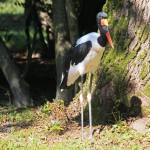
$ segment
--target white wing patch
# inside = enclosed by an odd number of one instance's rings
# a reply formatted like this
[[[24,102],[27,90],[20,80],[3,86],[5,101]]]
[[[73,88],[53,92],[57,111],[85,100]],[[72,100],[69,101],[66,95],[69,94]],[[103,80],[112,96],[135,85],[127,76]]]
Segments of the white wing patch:
[[[93,32],[88,34],[87,34],[78,39],[76,43],[78,45],[84,43],[88,41],[95,42],[93,41],[97,41],[97,39],[100,35],[100,34]]]
[[[60,85],[62,83],[64,78],[64,74],[62,73]]]
[[[78,67],[79,64],[82,64],[80,63],[77,65],[73,64],[73,66],[70,62],[70,68],[69,69],[67,82],[67,86],[71,86],[70,85],[74,84],[74,83],[76,80],[80,75]]]

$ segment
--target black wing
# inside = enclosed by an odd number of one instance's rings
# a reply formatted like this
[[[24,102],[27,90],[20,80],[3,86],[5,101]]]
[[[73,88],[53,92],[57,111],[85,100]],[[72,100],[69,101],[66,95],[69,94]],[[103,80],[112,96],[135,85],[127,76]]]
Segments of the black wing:
[[[67,83],[68,73],[70,65],[70,62],[73,66],[73,64],[77,65],[79,63],[83,61],[89,52],[92,46],[92,42],[91,41],[87,41],[87,42],[77,45],[75,45],[70,49],[66,55],[65,60],[64,68],[62,73],[64,76],[64,77],[60,85],[61,90],[62,89],[67,89],[71,87],[67,87]]]
[[[87,42],[77,45],[76,45],[70,49],[66,56],[65,61],[65,69],[68,70],[70,66],[70,62],[73,66],[74,63],[76,65],[84,60],[87,55],[92,47],[92,43],[91,41],[87,41]]]

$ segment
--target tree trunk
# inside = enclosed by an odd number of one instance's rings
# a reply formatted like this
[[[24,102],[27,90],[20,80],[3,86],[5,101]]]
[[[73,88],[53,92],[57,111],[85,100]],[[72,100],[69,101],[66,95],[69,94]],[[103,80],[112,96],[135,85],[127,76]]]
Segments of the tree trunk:
[[[114,107],[111,107],[111,111],[109,104],[112,103],[117,105],[116,102],[122,101],[128,106],[129,114],[132,114],[134,116],[149,115],[150,113],[148,110],[150,105],[150,44],[150,1],[146,0],[124,0],[120,1],[112,0],[111,1],[107,1],[103,9],[104,11],[109,13],[109,18],[111,26],[110,30],[115,47],[115,49],[110,51],[103,58],[103,62],[102,62],[97,86],[97,90],[96,92],[102,105],[108,106],[108,109],[102,106],[103,110],[107,113],[112,112]],[[122,111],[124,109],[121,107]],[[106,117],[105,115],[102,116]]]
[[[68,30],[67,17],[65,7],[65,0],[53,0],[53,14],[54,30],[55,48],[55,54],[56,54],[55,58],[56,62],[57,80],[56,98],[56,100],[64,100],[66,104],[70,102],[72,99],[73,94],[72,96],[73,91],[71,90],[61,92],[59,87],[61,79],[62,69],[63,69],[64,57],[67,51],[69,50],[70,46],[69,35]]]
[[[32,57],[33,52],[36,44],[37,38],[37,34],[39,33],[40,40],[42,43],[43,50],[48,51],[48,48],[44,40],[44,36],[42,30],[42,25],[38,15],[38,11],[37,6],[39,2],[40,1],[29,0],[25,0],[25,7],[24,11],[25,23],[25,32],[27,39],[28,55],[28,62],[26,66],[25,67],[23,74],[24,77],[26,77],[30,66],[31,65]],[[33,21],[34,33],[33,39],[31,39],[30,32],[30,27],[32,24]],[[32,45],[31,43],[32,40]]]
[[[14,101],[13,104],[18,107],[30,106],[31,104],[31,99],[29,91],[29,87],[28,86],[25,82],[21,76],[21,75],[18,68],[15,63],[12,57],[10,56],[9,51],[2,39],[0,36],[0,53],[1,51],[0,60],[0,66],[7,80],[12,91],[14,97]]]
[[[71,44],[75,44],[74,43],[77,39],[79,36],[78,26],[78,22],[76,12],[75,5],[73,0],[66,0],[66,8],[68,23],[69,29],[69,33]]]
[[[72,46],[79,37],[78,22],[76,11],[76,9],[75,4],[73,0],[66,0],[66,8],[68,23],[69,31],[69,35]],[[79,88],[78,84],[80,81],[80,79],[78,79],[75,83],[74,91],[75,95],[79,90]]]

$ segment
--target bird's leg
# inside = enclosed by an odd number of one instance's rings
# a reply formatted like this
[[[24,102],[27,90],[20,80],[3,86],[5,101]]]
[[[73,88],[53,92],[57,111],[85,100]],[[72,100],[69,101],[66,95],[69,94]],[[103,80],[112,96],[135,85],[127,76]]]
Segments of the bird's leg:
[[[84,131],[83,126],[84,126],[83,121],[83,74],[81,77],[81,88],[80,86],[81,90],[80,92],[80,96],[79,100],[80,98],[81,111],[81,124],[82,130],[81,128],[82,139],[82,141],[84,137],[83,136]]]
[[[87,97],[87,99],[89,107],[89,120],[90,130],[90,134],[89,138],[92,138],[92,116],[91,103],[91,92],[92,84],[93,74],[91,74],[90,77],[89,89]]]

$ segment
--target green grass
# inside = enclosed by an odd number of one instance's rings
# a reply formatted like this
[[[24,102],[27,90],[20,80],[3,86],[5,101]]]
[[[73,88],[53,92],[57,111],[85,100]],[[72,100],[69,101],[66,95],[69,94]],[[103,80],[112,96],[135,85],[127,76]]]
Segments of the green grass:
[[[24,3],[24,0],[17,0],[11,1],[13,0],[3,0],[1,1],[0,2],[0,23],[1,21],[0,28],[0,34],[8,47],[11,50],[13,50],[13,52],[17,51],[21,52],[26,50],[27,49],[27,45],[25,31],[25,25],[24,20],[25,22],[24,12],[24,8],[22,4]],[[31,43],[32,41],[32,40],[34,32],[33,26],[31,23],[30,29]],[[43,31],[43,34],[45,38],[46,36],[46,32]]]
[[[0,122],[3,123],[10,121],[10,122],[25,121],[31,121],[36,118],[36,116],[35,112],[29,109],[28,108],[23,110],[18,110],[13,108],[9,108],[5,107],[7,108],[0,107]]]
[[[25,1],[23,0],[1,0],[0,3],[0,14],[7,14],[5,13],[10,14],[22,14],[24,10],[22,6],[20,6],[16,3],[17,1],[21,3]]]
[[[97,150],[101,149],[112,150],[112,149],[117,150],[136,149],[150,149],[148,148],[149,140],[148,142],[149,135],[139,134],[137,132],[129,130],[125,127],[124,126],[120,127],[116,126],[114,126],[110,129],[105,129],[100,133],[100,137],[92,140],[85,139],[87,140],[81,142],[81,140],[65,140],[61,143],[56,144],[54,148],[59,149],[67,149],[65,150],[74,149],[80,149],[85,150],[92,149]],[[141,142],[144,142],[145,140],[145,144],[141,144]],[[121,131],[124,129],[126,131]]]
[[[91,149],[96,150],[125,150],[129,149],[134,150],[149,150],[150,142],[150,132],[144,133],[140,133],[132,129],[127,125],[125,121],[117,123],[111,126],[105,125],[103,129],[99,133],[99,127],[98,125],[94,127],[95,131],[93,139],[91,141],[87,136],[83,142],[79,133],[80,128],[78,127],[74,130],[68,130],[62,134],[57,133],[55,134],[51,134],[51,126],[57,130],[55,124],[56,126],[56,121],[51,121],[50,116],[51,118],[51,113],[42,112],[44,107],[48,110],[48,104],[50,108],[55,107],[56,109],[56,105],[52,103],[48,103],[44,105],[47,105],[34,109],[29,109],[29,108],[22,110],[17,110],[12,107],[0,107],[0,114],[1,118],[7,118],[0,121],[0,144],[1,150],[7,150],[11,149],[20,150],[28,150],[26,149],[35,150],[63,150],[61,149],[70,150],[87,150]],[[85,128],[85,132],[88,132],[89,128]],[[60,126],[57,126],[58,130],[60,129]],[[52,112],[56,110],[51,109]],[[44,113],[46,116],[41,115]],[[33,122],[30,125],[29,122]]]
[[[15,1],[9,0],[2,0],[0,3],[0,23],[1,21],[0,28],[0,34],[5,42],[9,49],[13,50],[14,52],[17,51],[22,52],[22,50],[26,50],[27,45],[26,40],[24,19],[25,19],[24,14],[24,7],[20,4],[24,3],[24,0],[13,0]],[[33,36],[33,28],[31,25],[30,30],[31,39]]]
[[[7,135],[6,140],[2,140],[1,138],[0,143],[1,150],[2,149],[20,149],[18,150],[23,149],[21,150],[26,149],[43,149],[41,148],[45,149],[47,148],[47,144],[42,144],[40,140],[41,139],[40,135],[36,134],[36,132],[29,129],[29,130],[22,131],[10,133]]]
[[[9,48],[13,50],[17,50],[24,49],[26,45],[26,39],[24,31],[24,18],[23,16],[24,10],[23,6],[16,4],[17,1],[16,0],[12,1],[13,0],[2,0],[0,3],[0,23],[1,21],[0,28],[0,34],[5,42]],[[21,3],[25,1],[22,0],[17,0]]]

